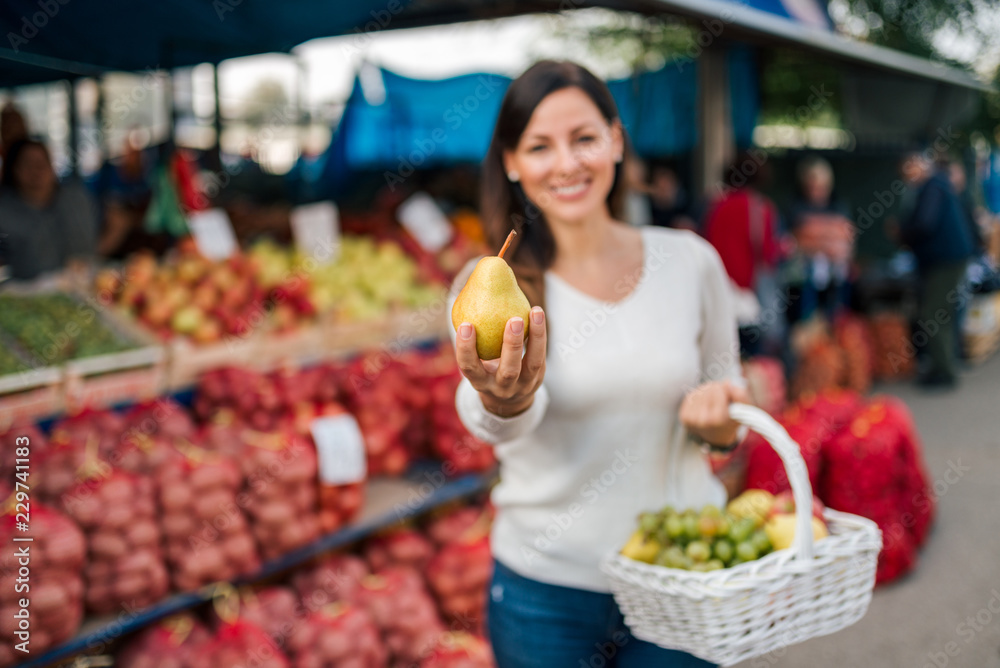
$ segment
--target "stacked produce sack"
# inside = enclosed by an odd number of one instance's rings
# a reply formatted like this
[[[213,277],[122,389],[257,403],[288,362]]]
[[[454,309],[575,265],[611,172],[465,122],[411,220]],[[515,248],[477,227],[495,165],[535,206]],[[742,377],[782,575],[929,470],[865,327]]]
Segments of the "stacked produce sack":
[[[81,575],[86,555],[86,544],[82,532],[68,517],[37,502],[30,502],[30,532],[18,532],[16,513],[22,510],[15,507],[16,497],[12,496],[6,503],[0,521],[0,539],[4,546],[0,562],[0,666],[11,666],[25,657],[14,647],[28,638],[15,635],[21,630],[15,614],[20,610],[19,601],[24,598],[30,600],[30,641],[28,648],[36,654],[73,636],[80,626],[83,615],[83,581]],[[21,567],[19,552],[22,547],[28,548],[30,557],[30,576],[27,581],[19,575]],[[33,542],[13,542],[15,537],[31,537]]]
[[[419,373],[422,380],[421,385],[428,394],[430,400],[428,410],[430,448],[432,453],[443,461],[449,474],[488,470],[496,464],[491,446],[471,435],[458,416],[455,401],[455,392],[461,380],[461,375],[455,362],[453,350],[449,346],[440,348],[433,356],[428,356]]]
[[[182,614],[167,619],[142,631],[125,645],[116,657],[115,667],[120,668],[209,668],[217,668],[208,663],[204,648],[211,636],[207,628],[192,615]]]
[[[247,502],[243,507],[249,518],[252,531],[257,541],[261,557],[269,560],[316,540],[321,532],[317,506],[318,494],[316,449],[311,442],[301,437],[290,434],[254,432],[245,429],[242,436],[244,446],[240,455],[246,487]]]
[[[82,528],[86,536],[88,556],[84,572],[86,583],[85,601],[87,609],[97,614],[110,613],[122,605],[134,610],[147,606],[161,599],[168,590],[168,577],[161,550],[161,535],[153,481],[150,477],[113,469],[106,465],[92,462],[79,483],[62,495],[63,511]]]
[[[363,578],[355,594],[356,602],[366,609],[373,619],[389,652],[391,667],[400,668],[413,665],[427,655],[437,642],[438,637],[445,629],[439,617],[433,600],[425,587],[421,575],[411,568],[390,566],[377,573]]]
[[[912,569],[916,565],[917,549],[924,543],[934,513],[935,501],[929,487],[919,441],[908,409],[901,401],[887,397],[877,397],[857,414],[847,428],[843,429],[824,447],[823,470],[818,493],[831,508],[864,516],[876,522],[883,531],[884,547],[880,555],[877,577],[879,583],[888,582]]]
[[[863,394],[869,391],[875,369],[874,344],[867,322],[859,316],[844,312],[838,315],[834,323],[834,336],[844,355],[844,376],[840,381],[841,386],[858,393]]]
[[[442,616],[452,629],[464,631],[481,636],[485,634],[485,616],[487,588],[492,574],[493,566],[489,543],[490,513],[488,509],[469,507],[438,519],[429,526],[428,533],[435,542],[437,551],[425,569],[429,587],[436,597]]]
[[[189,445],[173,451],[172,456],[158,468],[155,476],[167,557],[174,587],[182,591],[191,590],[212,582],[228,580],[255,571],[259,566],[256,544],[245,517],[237,502],[243,481],[239,466],[229,457]]]
[[[915,370],[916,351],[911,340],[911,330],[909,320],[901,314],[891,313],[874,314],[870,319],[871,334],[874,348],[874,371],[876,379],[891,380],[909,377]]]

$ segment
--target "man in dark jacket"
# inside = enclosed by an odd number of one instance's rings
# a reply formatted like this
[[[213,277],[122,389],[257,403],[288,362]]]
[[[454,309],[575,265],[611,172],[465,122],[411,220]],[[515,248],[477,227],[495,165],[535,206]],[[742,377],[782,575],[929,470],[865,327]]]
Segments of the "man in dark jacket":
[[[947,164],[934,169],[921,157],[912,157],[904,166],[904,175],[917,190],[912,208],[901,222],[901,238],[912,250],[916,257],[920,282],[917,330],[914,335],[914,341],[922,344],[924,339],[929,366],[919,380],[924,386],[953,387],[957,382],[957,365],[954,321],[960,297],[958,287],[973,251],[973,243],[961,203],[950,182]]]

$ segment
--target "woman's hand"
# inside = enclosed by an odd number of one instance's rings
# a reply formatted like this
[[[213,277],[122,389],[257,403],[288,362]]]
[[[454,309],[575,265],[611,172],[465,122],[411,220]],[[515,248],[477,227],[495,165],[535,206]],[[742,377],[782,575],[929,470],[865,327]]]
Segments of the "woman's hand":
[[[704,383],[689,393],[682,402],[679,413],[680,421],[687,430],[710,444],[718,446],[729,446],[735,441],[740,424],[729,417],[728,407],[732,403],[749,403],[749,394],[745,388],[734,385],[728,381]]]
[[[489,412],[502,417],[511,417],[528,409],[532,404],[535,393],[542,383],[545,369],[546,334],[544,313],[540,307],[534,307],[530,313],[531,320],[527,342],[527,352],[522,356],[525,345],[523,333],[524,321],[519,317],[511,318],[506,324],[500,358],[496,360],[480,360],[476,348],[476,335],[474,327],[468,323],[462,323],[459,327],[456,339],[456,350],[458,365],[462,373],[479,393],[485,407]]]

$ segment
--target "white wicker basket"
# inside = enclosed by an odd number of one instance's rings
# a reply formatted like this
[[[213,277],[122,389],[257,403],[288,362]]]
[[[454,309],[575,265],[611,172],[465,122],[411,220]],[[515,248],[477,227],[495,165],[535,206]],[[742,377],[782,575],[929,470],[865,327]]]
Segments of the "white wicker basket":
[[[807,471],[798,447],[783,428],[761,409],[735,403],[729,408],[731,417],[762,435],[780,455],[788,474],[797,509],[796,537],[792,546],[738,566],[704,573],[668,568],[635,561],[616,553],[608,556],[601,565],[630,630],[636,637],[666,648],[681,650],[725,667],[816,636],[831,634],[863,618],[872,597],[878,555],[882,545],[880,529],[868,519],[827,509],[824,515],[831,535],[814,543],[811,528],[812,494]]]

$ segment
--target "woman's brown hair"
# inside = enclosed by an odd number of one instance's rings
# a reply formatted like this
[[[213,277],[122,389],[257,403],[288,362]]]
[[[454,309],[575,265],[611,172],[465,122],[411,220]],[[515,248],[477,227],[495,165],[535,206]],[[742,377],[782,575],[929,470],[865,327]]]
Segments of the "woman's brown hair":
[[[541,211],[529,201],[520,185],[508,179],[503,162],[504,152],[515,149],[535,109],[549,94],[566,88],[575,87],[583,91],[595,104],[606,121],[610,124],[618,120],[617,107],[607,86],[584,67],[572,62],[546,60],[536,63],[510,84],[503,99],[489,149],[483,163],[481,182],[481,214],[488,242],[497,253],[513,228],[518,232],[505,255],[512,267],[519,284],[531,304],[544,307],[544,272],[553,262],[555,255],[555,240]],[[614,182],[606,200],[612,217],[620,218],[624,209],[625,185],[622,162],[616,165]]]

